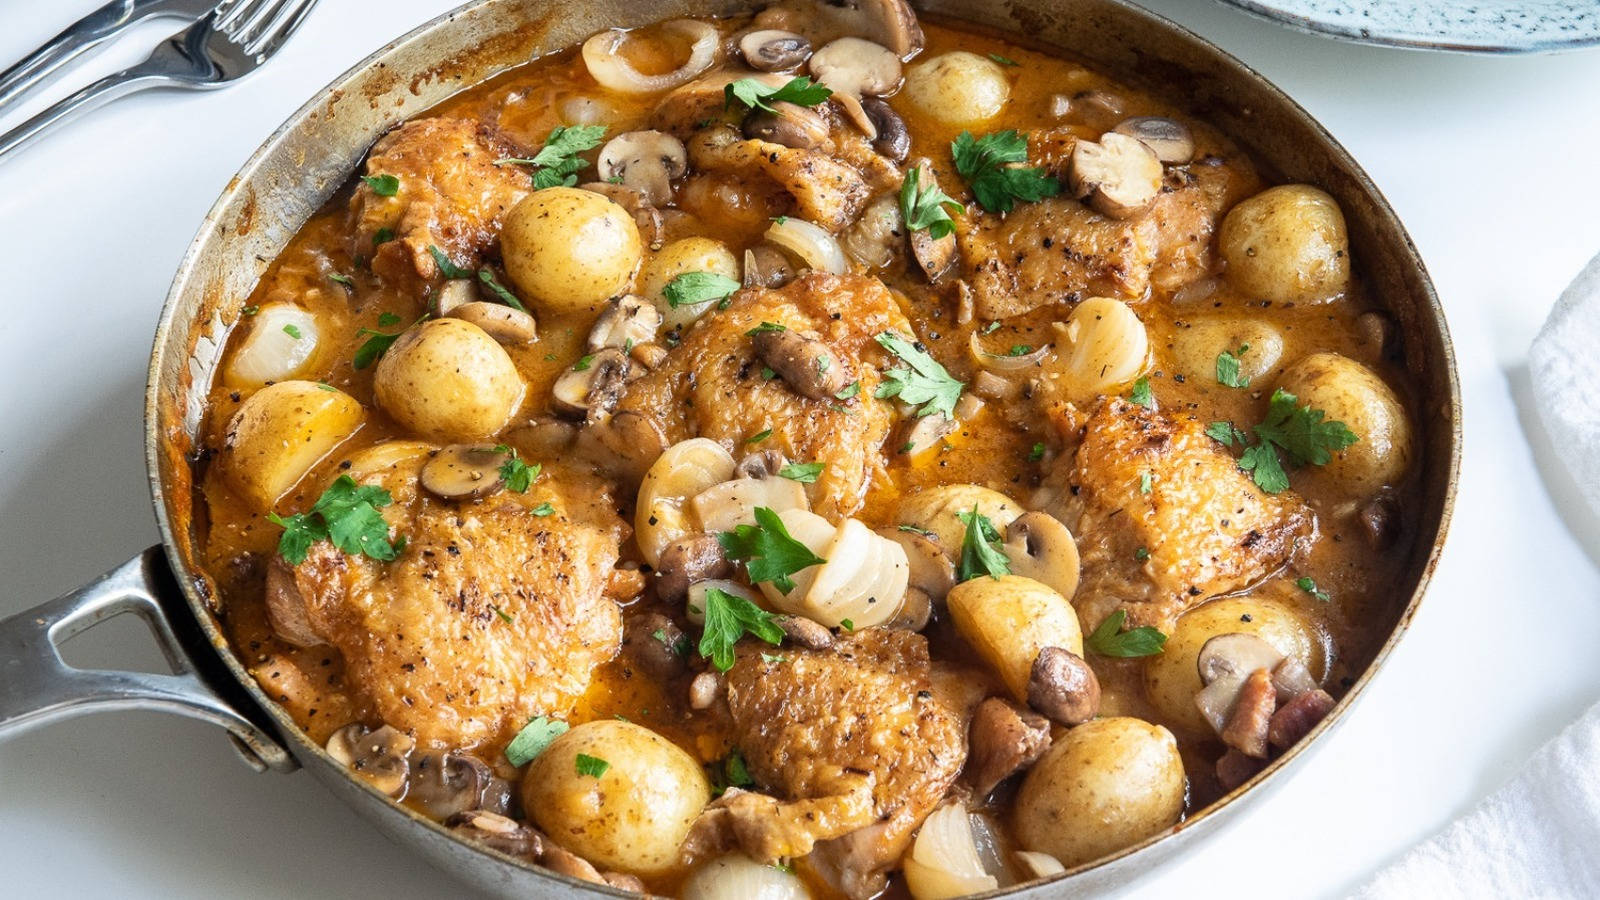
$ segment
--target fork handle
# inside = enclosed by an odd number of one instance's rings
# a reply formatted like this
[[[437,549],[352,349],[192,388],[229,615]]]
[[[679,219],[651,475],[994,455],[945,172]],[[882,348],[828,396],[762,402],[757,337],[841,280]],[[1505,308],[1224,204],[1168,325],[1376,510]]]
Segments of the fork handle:
[[[0,74],[0,109],[18,96],[46,82],[54,72],[76,57],[115,35],[151,11],[140,8],[154,5],[134,0],[112,0],[65,29],[36,50]]]
[[[66,97],[11,130],[0,136],[0,160],[4,160],[10,153],[27,144],[48,130],[115,99],[143,90],[173,83],[169,78],[137,68],[106,76]]]

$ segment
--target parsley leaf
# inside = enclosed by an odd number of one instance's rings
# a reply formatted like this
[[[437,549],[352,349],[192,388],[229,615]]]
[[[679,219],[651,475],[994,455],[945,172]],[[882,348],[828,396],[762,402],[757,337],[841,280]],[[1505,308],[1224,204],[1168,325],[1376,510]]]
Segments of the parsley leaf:
[[[470,279],[475,275],[472,270],[458,266],[438,247],[430,244],[427,248],[437,267],[441,276],[447,280]]]
[[[275,513],[268,513],[268,520],[284,529],[279,541],[278,548],[279,555],[292,565],[298,565],[303,562],[313,542],[327,537],[326,526],[317,518],[311,514],[294,514],[287,517],[280,517]]]
[[[860,382],[857,380],[850,383],[834,395],[836,399],[843,400],[848,400],[857,396],[860,392]]]
[[[791,463],[784,466],[778,472],[778,476],[800,483],[808,484],[815,483],[827,464],[823,462],[814,462],[810,463]]]
[[[926,229],[930,238],[939,240],[955,232],[952,216],[965,212],[965,206],[943,192],[935,180],[926,185],[920,183],[921,167],[911,167],[906,171],[899,195],[899,207],[907,228],[911,231]]]
[[[553,506],[550,502],[546,501],[533,508],[531,511],[532,514],[539,517],[547,517],[553,514],[555,510]]]
[[[755,434],[745,440],[744,443],[747,445],[759,443],[771,437],[774,431],[769,428]]]
[[[1013,129],[977,137],[964,130],[951,144],[952,155],[957,171],[968,181],[979,204],[991,213],[1008,213],[1017,201],[1034,202],[1061,193],[1061,184],[1041,168],[1011,165],[1027,161],[1027,139]]]
[[[1154,400],[1148,376],[1142,376],[1135,383],[1128,396],[1129,402],[1150,409],[1154,409]]]
[[[1300,589],[1310,594],[1320,601],[1327,602],[1331,599],[1328,593],[1320,589],[1313,578],[1308,576],[1297,579],[1296,584]]]
[[[1236,444],[1243,446],[1248,443],[1248,436],[1234,426],[1232,422],[1226,421],[1217,421],[1209,424],[1205,430],[1206,434],[1226,446],[1231,448]]]
[[[1332,461],[1332,453],[1344,449],[1357,441],[1358,437],[1342,421],[1324,421],[1325,413],[1321,410],[1299,405],[1297,396],[1278,388],[1271,397],[1267,418],[1253,429],[1258,437],[1283,449],[1293,464],[1303,466],[1308,464],[1325,465]]]
[[[367,368],[381,358],[404,331],[389,333],[363,328],[358,330],[358,336],[365,335],[369,337],[358,349],[353,359],[353,367],[358,370]],[[393,322],[399,319],[386,313],[378,319],[380,324],[391,324],[384,321],[385,317],[389,317]],[[423,314],[412,327],[426,319],[427,315]]]
[[[299,328],[293,324],[285,324],[281,330],[294,340],[299,340],[303,337]]]
[[[744,333],[752,337],[764,333],[768,333],[783,332],[787,330],[786,326],[780,324],[767,321],[763,321],[757,326]]]
[[[855,628],[853,621],[849,617],[841,620],[840,626],[848,632],[853,632]]]
[[[781,643],[784,632],[772,621],[774,616],[743,597],[714,588],[707,588],[704,597],[704,628],[697,650],[701,656],[709,659],[717,670],[727,672],[735,661],[734,646],[747,633],[775,646]]]
[[[957,572],[958,582],[964,582],[986,574],[995,579],[1010,573],[1010,561],[1000,548],[1000,535],[987,517],[978,512],[975,505],[970,512],[957,511],[956,515],[966,526]]]
[[[787,102],[802,106],[815,106],[825,101],[834,92],[806,76],[797,76],[780,87],[774,88],[754,78],[742,78],[724,86],[725,108],[731,109],[737,101],[750,109],[774,110],[770,103]]]
[[[1016,61],[998,53],[991,52],[988,55],[991,60],[1003,66],[1014,67],[1021,65]]]
[[[1036,442],[1031,449],[1028,458],[1029,462],[1036,462],[1042,460],[1046,452],[1046,445],[1041,442]]]
[[[740,282],[718,273],[698,271],[683,273],[672,279],[661,292],[672,308],[697,305],[727,298],[740,289]]]
[[[389,312],[384,312],[378,317],[377,324],[381,327],[391,327],[394,325],[399,324],[402,320],[400,316]]]
[[[398,545],[390,543],[388,535],[389,528],[378,509],[393,503],[387,490],[377,486],[359,485],[349,475],[342,475],[326,489],[309,513],[283,517],[269,513],[269,520],[285,529],[279,543],[279,554],[293,566],[303,562],[311,544],[320,539],[329,539],[339,550],[352,555],[361,554],[380,561],[394,560],[398,553]]]
[[[524,313],[529,312],[513,293],[500,283],[491,269],[486,267],[479,269],[477,274],[480,281],[490,289],[504,304]]]
[[[1241,357],[1249,348],[1249,344],[1242,344],[1236,354],[1225,350],[1219,354],[1216,360],[1216,378],[1219,383],[1228,387],[1241,389],[1247,387],[1250,379],[1241,375]]]
[[[1101,656],[1124,658],[1132,658],[1153,655],[1161,652],[1167,636],[1154,627],[1144,626],[1124,632],[1120,631],[1127,617],[1126,611],[1120,609],[1107,616],[1093,632],[1084,639],[1085,648]]]
[[[575,767],[577,775],[601,778],[610,767],[610,763],[604,759],[581,753],[575,755]]]
[[[508,458],[499,467],[498,474],[506,489],[518,493],[526,493],[534,479],[538,477],[543,467],[539,464],[529,465],[520,458],[517,450],[501,443],[494,448],[495,452],[509,454]]]
[[[736,748],[729,753],[722,766],[723,775],[728,786],[741,787],[751,786],[755,783],[753,778],[749,773],[747,764],[740,750]]]
[[[758,507],[753,511],[757,525],[738,524],[732,532],[721,532],[716,535],[729,559],[746,562],[747,572],[752,582],[771,582],[785,595],[795,587],[789,576],[811,566],[824,564],[826,560],[818,557],[804,544],[793,538],[787,531],[778,514],[768,507]]]
[[[1151,494],[1153,483],[1153,475],[1148,471],[1140,473],[1140,493],[1146,495]]]
[[[914,406],[921,405],[917,412],[918,417],[938,412],[953,420],[955,405],[961,394],[964,383],[952,377],[947,370],[924,350],[893,332],[886,331],[877,336],[877,342],[908,364],[909,368],[890,369],[884,373],[885,379],[875,392],[877,398],[897,397]]]
[[[549,719],[544,716],[538,716],[527,723],[505,748],[504,755],[514,767],[521,767],[543,753],[554,740],[570,728],[567,722]]]
[[[377,195],[383,197],[394,197],[398,192],[400,183],[396,176],[389,174],[381,174],[373,176],[361,176],[361,180]]]
[[[1238,462],[1240,468],[1251,474],[1254,481],[1261,489],[1269,493],[1279,493],[1289,488],[1290,483],[1276,452],[1270,444],[1262,443],[1245,449]]]
[[[495,161],[495,165],[524,165],[538,167],[533,178],[534,189],[577,185],[576,173],[588,163],[576,155],[598,146],[607,129],[605,125],[578,125],[574,126],[558,126],[551,131],[540,151],[532,158],[503,158]]]
[[[347,288],[354,288],[354,282],[350,276],[339,273],[330,273],[328,276],[329,279]]]

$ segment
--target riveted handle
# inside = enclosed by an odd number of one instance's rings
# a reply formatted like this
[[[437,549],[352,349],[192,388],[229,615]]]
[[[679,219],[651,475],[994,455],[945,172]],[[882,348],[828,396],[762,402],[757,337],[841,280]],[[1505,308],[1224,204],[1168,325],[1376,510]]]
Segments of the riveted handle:
[[[177,588],[161,547],[156,546],[80,589],[0,621],[0,739],[58,720],[101,710],[153,709],[200,719],[226,728],[245,761],[257,770],[293,771],[298,764],[270,732],[239,709],[250,703],[240,691],[232,702],[215,685],[227,684],[228,677],[203,640],[180,641],[179,630],[198,633],[189,611],[177,598]],[[61,642],[124,612],[136,614],[146,622],[174,673],[170,675],[74,668],[64,661],[58,649]],[[206,678],[207,669],[218,673]]]

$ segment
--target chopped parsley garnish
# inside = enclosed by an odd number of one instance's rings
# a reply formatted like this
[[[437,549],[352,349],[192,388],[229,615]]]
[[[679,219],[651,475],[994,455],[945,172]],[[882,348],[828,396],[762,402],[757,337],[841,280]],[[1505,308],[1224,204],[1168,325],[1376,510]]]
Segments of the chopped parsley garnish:
[[[1161,652],[1167,636],[1152,626],[1142,626],[1125,632],[1121,631],[1127,616],[1126,611],[1119,609],[1107,616],[1093,632],[1084,639],[1085,649],[1102,656],[1124,658],[1133,658],[1153,655]]]
[[[393,197],[398,193],[400,182],[396,176],[389,174],[381,174],[373,176],[361,176],[361,180],[378,196],[387,197]]]
[[[665,287],[662,292],[672,308],[697,305],[727,298],[740,289],[741,283],[726,276],[714,272],[697,271],[683,273],[672,279]]]
[[[751,786],[755,783],[753,778],[749,773],[747,764],[740,750],[736,748],[729,753],[722,766],[722,772],[728,786],[741,787]]]
[[[299,340],[303,337],[299,328],[292,324],[287,324],[283,326],[282,331],[294,340]]]
[[[373,246],[375,248],[382,244],[392,241],[396,237],[396,233],[392,228],[386,227],[381,227],[374,233]]]
[[[569,729],[568,723],[540,716],[533,719],[524,726],[506,747],[504,754],[509,762],[515,767],[521,767],[543,753],[554,740]]]
[[[1135,550],[1134,555],[1135,560],[1142,563],[1149,560],[1150,556],[1149,550],[1145,547],[1141,546]]]
[[[378,317],[377,324],[381,327],[390,327],[402,321],[401,316],[388,312],[384,312]]]
[[[669,640],[668,636],[664,630],[658,629],[652,632],[651,636],[676,655],[683,656],[687,653],[690,646],[690,641],[686,635],[679,634],[675,640]]]
[[[734,646],[747,633],[773,646],[781,644],[783,632],[773,621],[773,616],[743,597],[715,588],[707,588],[704,597],[704,624],[702,636],[697,648],[700,655],[711,660],[713,666],[720,671],[727,672],[735,661]]]
[[[269,512],[269,520],[283,528],[278,545],[278,553],[293,566],[304,562],[311,545],[318,540],[329,539],[339,550],[352,555],[362,554],[379,561],[395,560],[401,545],[388,540],[389,526],[378,509],[392,504],[391,495],[380,486],[360,485],[348,475],[341,475],[324,492],[309,512],[282,517]]]
[[[1140,474],[1140,493],[1146,495],[1151,494],[1153,483],[1153,477],[1151,473],[1147,471]]]
[[[1002,324],[998,319],[987,324],[983,329],[979,331],[979,334],[986,336],[996,331],[1002,327]]]
[[[840,626],[849,632],[853,632],[855,628],[853,621],[849,618],[841,619]]]
[[[843,400],[848,400],[857,396],[860,392],[860,382],[857,380],[850,383],[833,395],[838,399]]]
[[[558,126],[551,131],[540,151],[532,158],[503,158],[495,161],[495,165],[524,165],[538,167],[532,179],[535,189],[577,185],[577,174],[587,163],[576,154],[598,146],[607,129],[605,125],[577,125],[573,126]]]
[[[354,288],[354,281],[350,276],[339,273],[330,273],[328,276],[329,280],[333,281],[347,288]]]
[[[1269,493],[1278,493],[1289,488],[1289,481],[1278,454],[1281,449],[1295,466],[1324,465],[1331,461],[1333,453],[1344,449],[1357,441],[1358,437],[1342,422],[1325,419],[1324,411],[1300,405],[1296,396],[1278,388],[1272,395],[1265,420],[1252,428],[1260,443],[1247,447],[1248,436],[1229,422],[1213,422],[1206,429],[1207,435],[1228,447],[1240,446],[1245,448],[1238,462],[1240,468],[1249,473],[1260,488]]]
[[[1028,457],[1029,461],[1034,462],[1042,460],[1046,451],[1046,447],[1044,443],[1040,442],[1036,442],[1031,449]]]
[[[897,397],[913,406],[921,405],[916,414],[922,417],[937,412],[953,419],[955,405],[959,399],[964,383],[952,377],[947,370],[923,349],[893,332],[886,331],[877,336],[877,342],[908,364],[908,368],[890,369],[884,373],[884,380],[874,393],[877,398]]]
[[[897,526],[900,531],[917,534],[927,537],[936,537],[936,532],[919,526],[907,524],[901,524]]]
[[[470,279],[474,277],[474,272],[470,269],[458,266],[438,247],[430,244],[427,249],[434,261],[442,277],[448,280]]]
[[[513,617],[506,613],[499,607],[493,604],[490,604],[490,608],[505,624],[512,624],[514,621]]]
[[[899,207],[906,226],[910,231],[927,230],[929,237],[937,241],[953,233],[954,227],[952,216],[963,213],[965,208],[961,203],[943,192],[937,182],[933,181],[926,185],[920,184],[921,172],[920,167],[911,167],[906,171],[899,195]]]
[[[551,515],[555,512],[553,505],[547,501],[541,503],[530,511],[532,514],[539,517],[547,517]]]
[[[575,767],[577,775],[599,778],[605,774],[610,768],[610,763],[604,759],[581,753],[575,755]]]
[[[1008,213],[1018,201],[1033,202],[1059,194],[1061,184],[1041,168],[1011,165],[1027,162],[1027,140],[1016,130],[1007,130],[976,137],[964,130],[951,144],[952,155],[957,171],[967,180],[979,204],[991,213]]]
[[[958,582],[964,582],[985,574],[996,579],[1010,573],[1010,561],[1000,548],[1000,536],[989,519],[974,506],[970,512],[956,512],[957,517],[966,526],[957,571]]]
[[[751,582],[770,582],[787,595],[794,587],[791,575],[811,566],[824,564],[826,560],[816,556],[806,545],[793,538],[788,532],[778,514],[768,507],[758,507],[753,511],[757,525],[738,524],[733,531],[717,533],[719,542],[730,559],[744,562]]]
[[[1154,401],[1149,378],[1142,375],[1134,384],[1127,398],[1131,403],[1150,409],[1154,409]]]
[[[998,53],[991,52],[988,55],[991,60],[1001,65],[1009,67],[1015,67],[1020,65],[1018,62],[1012,59]]]
[[[781,654],[770,654],[763,652],[760,655],[763,662],[770,664],[779,664],[788,662],[789,656]]]
[[[744,440],[745,445],[759,443],[771,437],[774,431],[769,428],[755,434]]]
[[[770,103],[787,102],[802,106],[815,106],[827,100],[833,93],[830,89],[806,76],[798,76],[779,87],[774,88],[754,78],[742,78],[724,86],[725,108],[732,109],[736,101],[748,108],[775,111]]]
[[[495,452],[508,454],[508,458],[498,467],[498,474],[506,489],[519,493],[526,493],[534,479],[538,477],[542,470],[542,465],[536,464],[530,465],[520,458],[517,450],[502,443],[494,448]]]
[[[784,466],[778,472],[778,476],[797,482],[807,484],[815,483],[827,464],[823,462],[814,462],[810,463],[791,463]]]
[[[753,337],[763,333],[768,333],[783,332],[787,330],[786,326],[778,323],[763,321],[754,328],[747,331],[745,335]]]
[[[585,371],[591,367],[594,358],[594,354],[586,354],[578,359],[572,367],[573,371]]]
[[[478,270],[478,279],[499,299],[506,305],[519,311],[526,313],[527,309],[510,290],[500,283],[491,269],[485,267]]]
[[[1225,350],[1218,355],[1216,362],[1216,380],[1221,384],[1228,387],[1241,389],[1247,387],[1250,379],[1241,375],[1241,357],[1249,348],[1249,344],[1242,344],[1236,353]]]
[[[241,309],[241,314],[245,316],[255,316],[259,311],[259,306],[253,305],[247,305]]]
[[[353,367],[358,370],[365,369],[377,361],[404,332],[404,330],[392,333],[383,332],[363,328],[358,330],[358,336],[365,335],[369,338],[359,347],[353,359]],[[386,313],[379,320],[379,324],[391,324],[385,322],[385,317],[398,322],[398,318]],[[427,318],[425,313],[413,326]]]
[[[1328,593],[1320,589],[1314,579],[1308,576],[1297,579],[1296,584],[1300,589],[1310,594],[1320,601],[1327,602],[1331,599]]]

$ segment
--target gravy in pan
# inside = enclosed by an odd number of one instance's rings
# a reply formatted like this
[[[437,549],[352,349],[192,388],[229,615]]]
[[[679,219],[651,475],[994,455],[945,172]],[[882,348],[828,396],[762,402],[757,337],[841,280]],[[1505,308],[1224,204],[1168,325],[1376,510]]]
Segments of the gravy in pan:
[[[1247,154],[1203,121],[1069,60],[870,2],[854,13],[792,1],[746,19],[665,23],[545,56],[469,90],[379,140],[362,172],[301,229],[250,297],[211,395],[206,428],[206,564],[220,585],[227,630],[257,678],[308,733],[383,791],[487,845],[587,880],[683,896],[952,896],[1020,883],[1103,855],[1167,828],[1245,780],[1319,721],[1376,646],[1405,549],[1416,442],[1394,329],[1352,267],[1337,204],[1311,185],[1270,186]]]

